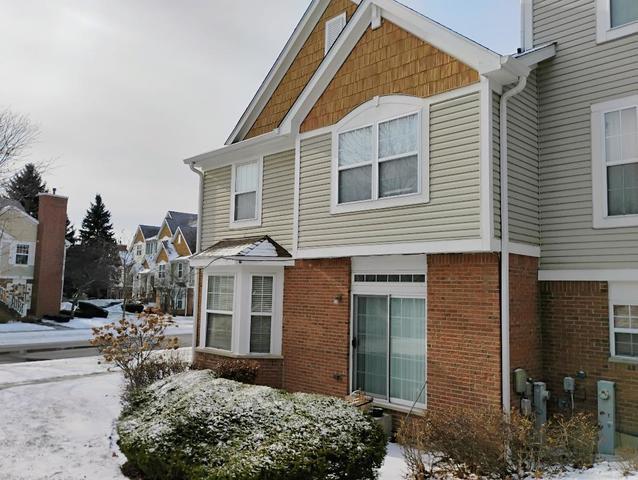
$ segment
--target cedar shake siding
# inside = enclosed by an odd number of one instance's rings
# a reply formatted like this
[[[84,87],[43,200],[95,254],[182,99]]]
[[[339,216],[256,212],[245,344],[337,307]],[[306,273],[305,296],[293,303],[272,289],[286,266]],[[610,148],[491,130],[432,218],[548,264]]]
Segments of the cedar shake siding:
[[[268,235],[289,251],[292,251],[294,183],[294,169],[295,151],[287,151],[281,153],[264,157],[263,168],[262,202],[261,227],[255,227],[234,229],[230,229],[230,210],[232,166],[227,166],[207,171],[205,175],[203,200],[202,231],[202,249],[207,248],[219,240],[264,235]]]
[[[430,106],[429,171],[430,202],[426,203],[381,209],[337,214],[330,214],[332,141],[330,134],[301,140],[301,175],[299,217],[299,248],[437,240],[480,238],[480,187],[479,96],[477,92],[468,95],[434,104]]]
[[[380,28],[373,30],[369,28],[357,44],[301,125],[300,131],[305,132],[335,124],[355,108],[376,96],[400,94],[425,98],[470,85],[479,81],[479,74],[471,68],[384,19]]]
[[[247,134],[245,138],[251,138],[271,131],[278,127],[282,120],[312,76],[324,58],[325,34],[325,22],[345,11],[348,21],[358,6],[350,0],[332,0],[286,73]]]

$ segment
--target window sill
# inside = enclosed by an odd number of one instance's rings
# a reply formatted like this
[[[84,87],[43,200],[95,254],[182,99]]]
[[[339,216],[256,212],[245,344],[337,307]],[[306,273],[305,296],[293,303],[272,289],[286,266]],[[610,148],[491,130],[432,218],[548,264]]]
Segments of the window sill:
[[[413,415],[423,415],[426,409],[420,406],[416,406],[412,409],[407,406],[390,403],[378,400],[373,400],[372,406],[376,407],[380,407],[384,409],[407,414],[411,411]]]
[[[594,218],[593,225],[594,229],[617,228],[630,227],[634,227],[638,226],[638,215],[620,215],[618,216],[611,216],[599,218]]]
[[[261,219],[254,219],[256,220],[234,221],[230,222],[229,224],[229,228],[232,229],[239,229],[250,228],[261,227]]]
[[[331,204],[330,214],[337,214],[362,211],[390,208],[420,204],[425,204],[429,202],[429,196],[425,193],[418,193],[394,197],[384,198],[376,200],[370,200],[341,204]]]
[[[625,364],[634,365],[638,365],[638,357],[636,358],[625,357],[617,356],[610,356],[608,360],[611,363]]]
[[[271,354],[253,354],[255,353],[241,354],[235,353],[228,351],[214,348],[206,347],[196,347],[196,352],[198,353],[211,354],[230,358],[241,359],[252,359],[256,360],[263,359],[283,359],[283,355]]]
[[[604,30],[598,30],[597,35],[597,44],[605,43],[611,41],[622,38],[626,36],[638,33],[638,22],[633,22],[628,24],[613,28]]]

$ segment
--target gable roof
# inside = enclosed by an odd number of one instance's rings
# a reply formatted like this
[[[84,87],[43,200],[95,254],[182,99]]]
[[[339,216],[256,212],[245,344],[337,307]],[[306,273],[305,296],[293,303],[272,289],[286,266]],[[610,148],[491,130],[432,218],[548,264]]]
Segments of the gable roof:
[[[191,253],[196,252],[197,232],[197,227],[185,226],[181,226],[178,228],[181,233]]]
[[[142,234],[145,240],[151,238],[155,236],[159,233],[160,228],[159,226],[139,225],[139,227],[138,227]]]
[[[332,76],[369,26],[375,27],[382,17],[397,25],[478,71],[481,75],[499,71],[507,62],[510,57],[505,57],[443,25],[393,0],[350,0],[359,6],[350,20],[303,90],[301,94],[280,125],[284,133],[290,132],[292,119],[296,118],[300,110],[307,111],[307,103],[310,99],[310,92],[315,91],[325,82],[324,74]],[[313,0],[244,113],[226,141],[226,145],[242,141],[274,92],[329,4],[330,0]],[[493,75],[495,80],[504,84],[514,82],[518,73],[525,74],[524,69],[512,75]],[[315,101],[320,94],[311,96]]]
[[[195,226],[197,223],[198,215],[193,213],[180,212],[174,211],[168,211],[165,219],[171,229],[173,234],[179,226]]]
[[[25,210],[23,206],[19,201],[7,198],[0,198],[0,210],[4,209],[6,207],[12,207],[22,211],[25,212]]]

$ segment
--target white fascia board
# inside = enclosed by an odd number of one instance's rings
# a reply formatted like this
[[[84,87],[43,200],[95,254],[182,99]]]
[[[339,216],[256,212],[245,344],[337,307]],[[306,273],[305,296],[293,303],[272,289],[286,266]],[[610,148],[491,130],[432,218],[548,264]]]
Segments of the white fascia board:
[[[638,269],[612,269],[582,270],[539,270],[538,275],[539,281],[610,281],[629,282],[638,281]]]
[[[523,64],[530,69],[535,69],[540,62],[553,58],[556,54],[557,44],[558,43],[554,42],[534,48],[513,56],[517,61]]]
[[[291,150],[295,148],[295,143],[293,138],[289,135],[282,135],[278,129],[271,132],[236,143],[225,146],[219,149],[186,159],[183,162],[188,165],[193,165],[203,170],[207,170],[231,164],[239,160],[243,160],[254,157],[259,157],[280,152],[286,150]]]
[[[294,266],[295,262],[293,258],[275,259],[267,257],[254,257],[250,258],[235,256],[237,257],[207,257],[199,258],[191,257],[188,259],[191,267],[198,268],[204,268],[218,266],[254,265],[259,266],[277,266],[281,267],[288,266]]]
[[[277,87],[311,33],[323,13],[329,4],[329,0],[313,0],[307,9],[264,80],[237,124],[224,144],[229,145],[237,141],[242,140],[253,124]]]

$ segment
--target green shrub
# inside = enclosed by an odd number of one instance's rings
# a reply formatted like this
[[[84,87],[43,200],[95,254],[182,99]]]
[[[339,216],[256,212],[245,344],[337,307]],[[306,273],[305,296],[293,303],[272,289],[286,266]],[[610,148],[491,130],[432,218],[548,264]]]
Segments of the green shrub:
[[[212,371],[200,370],[178,374],[152,384],[137,396],[135,402],[126,406],[118,422],[119,446],[133,466],[143,472],[146,479],[231,480],[279,479],[284,480],[343,480],[374,479],[385,455],[386,439],[382,430],[371,418],[337,398],[306,394],[290,394],[264,386],[253,386],[219,378]]]
[[[123,400],[126,402],[132,401],[133,397],[141,390],[154,382],[185,371],[188,369],[189,363],[183,360],[179,353],[172,351],[167,352],[160,352],[143,363],[137,365],[130,369],[128,381],[125,385],[123,396]]]
[[[592,416],[580,413],[568,418],[560,416],[553,417],[539,430],[535,429],[534,419],[513,412],[507,422],[499,409],[456,408],[447,410],[426,411],[423,416],[414,417],[402,424],[398,434],[408,466],[410,480],[419,480],[448,475],[464,478],[473,475],[483,478],[527,478],[530,474],[538,476],[562,470],[566,467],[586,468],[593,464],[598,435],[598,428]]]

